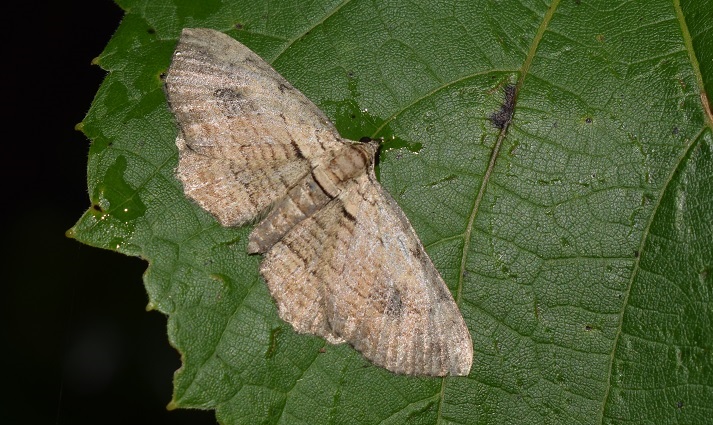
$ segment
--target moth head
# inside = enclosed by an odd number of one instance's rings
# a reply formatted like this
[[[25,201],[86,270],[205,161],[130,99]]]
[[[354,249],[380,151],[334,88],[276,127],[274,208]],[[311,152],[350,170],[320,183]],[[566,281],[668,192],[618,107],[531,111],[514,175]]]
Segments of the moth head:
[[[373,152],[374,157],[378,159],[378,152],[380,145],[384,142],[383,138],[373,139],[367,136],[365,136],[359,139],[358,143],[364,146],[369,152]]]

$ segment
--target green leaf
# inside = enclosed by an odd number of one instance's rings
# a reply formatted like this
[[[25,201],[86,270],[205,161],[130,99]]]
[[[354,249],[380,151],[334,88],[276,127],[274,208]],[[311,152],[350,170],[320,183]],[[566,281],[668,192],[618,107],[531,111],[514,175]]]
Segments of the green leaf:
[[[92,205],[69,233],[81,242],[144,258],[150,263],[144,278],[151,308],[168,314],[168,338],[183,356],[170,407],[215,409],[220,423],[521,423],[526,424],[703,423],[713,415],[713,178],[713,120],[709,98],[713,84],[713,6],[710,1],[554,1],[549,7],[541,2],[323,1],[260,2],[121,0],[127,15],[97,63],[110,71],[81,127],[92,141],[88,167],[88,187]],[[406,213],[457,300],[474,339],[475,359],[468,378],[422,378],[398,376],[372,366],[347,345],[331,346],[315,336],[299,335],[277,317],[275,306],[257,272],[259,258],[245,254],[247,229],[221,228],[213,218],[185,198],[173,172],[177,163],[176,128],[164,97],[161,80],[182,27],[209,27],[224,31],[254,49],[331,117],[344,137],[386,137],[380,160],[380,180]],[[495,119],[509,86],[515,88],[513,122]]]

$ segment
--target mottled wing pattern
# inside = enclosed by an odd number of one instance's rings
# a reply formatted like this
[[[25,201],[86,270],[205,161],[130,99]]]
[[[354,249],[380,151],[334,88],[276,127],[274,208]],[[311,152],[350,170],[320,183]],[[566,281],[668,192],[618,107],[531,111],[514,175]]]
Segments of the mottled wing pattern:
[[[348,342],[375,364],[398,373],[435,376],[468,374],[472,363],[471,337],[455,302],[402,211],[377,181],[372,168],[377,145],[354,145],[342,139],[321,111],[248,48],[222,33],[207,29],[184,29],[166,77],[166,94],[180,127],[178,175],[188,195],[227,226],[240,225],[276,207],[250,235],[250,252],[266,252],[260,269],[277,304],[280,316],[299,332],[320,335],[332,343]]]
[[[371,171],[358,178],[325,208],[297,226],[267,253],[260,269],[278,305],[280,316],[295,327],[298,332],[316,333],[333,342],[345,340],[375,364],[398,373],[435,376],[468,374],[472,363],[472,344],[470,335],[452,296],[424,250],[412,227],[396,203],[383,189]]]
[[[343,143],[334,127],[319,109],[253,52],[227,35],[208,29],[184,29],[166,77],[166,92],[172,110],[180,126],[181,134],[177,140],[180,158],[177,172],[187,194],[227,226],[239,225],[254,218],[281,197],[310,171],[312,161],[337,148]]]
[[[344,220],[342,205],[336,198],[317,213],[299,223],[266,253],[260,267],[260,271],[276,303],[280,317],[292,325],[297,332],[315,334],[324,338],[334,344],[345,341],[333,333],[328,323],[324,306],[325,287],[321,279],[321,269],[329,259],[323,258],[324,247],[330,244],[330,239],[339,236]]]

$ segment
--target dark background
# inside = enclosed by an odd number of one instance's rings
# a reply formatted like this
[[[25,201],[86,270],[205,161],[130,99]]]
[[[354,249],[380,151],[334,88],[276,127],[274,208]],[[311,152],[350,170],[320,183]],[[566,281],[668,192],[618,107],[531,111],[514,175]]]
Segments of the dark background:
[[[1,173],[3,231],[2,267],[9,272],[2,280],[3,293],[0,297],[0,357],[2,372],[0,403],[0,424],[215,424],[213,411],[179,410],[169,412],[164,408],[171,398],[173,373],[180,365],[179,355],[167,342],[165,317],[157,312],[145,312],[147,298],[141,278],[147,263],[137,259],[83,245],[63,236],[89,205],[86,182],[86,160],[90,141],[73,127],[82,120],[106,72],[90,62],[99,55],[119,24],[124,12],[110,0],[82,1],[24,1],[3,11],[3,53],[3,147]]]

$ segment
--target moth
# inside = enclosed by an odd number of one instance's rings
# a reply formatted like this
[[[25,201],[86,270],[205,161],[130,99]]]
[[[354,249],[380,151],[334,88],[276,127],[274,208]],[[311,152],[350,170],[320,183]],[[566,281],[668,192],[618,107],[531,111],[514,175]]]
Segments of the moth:
[[[347,342],[374,364],[399,374],[439,376],[469,374],[473,353],[471,336],[451,294],[402,210],[377,180],[373,169],[380,142],[371,140],[362,143],[343,139],[328,118],[307,98],[250,49],[226,35],[212,29],[183,29],[165,80],[167,98],[180,130],[176,142],[180,156],[176,172],[187,196],[211,214],[224,226],[239,226],[259,220],[249,237],[248,252],[265,255],[259,269],[277,306],[279,316],[298,332],[318,335],[333,344]]]

